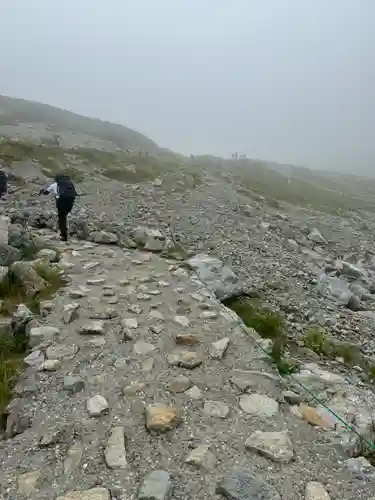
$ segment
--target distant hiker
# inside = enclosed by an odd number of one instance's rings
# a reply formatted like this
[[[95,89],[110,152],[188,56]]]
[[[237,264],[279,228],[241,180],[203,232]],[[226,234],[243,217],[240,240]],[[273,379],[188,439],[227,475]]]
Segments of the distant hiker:
[[[56,205],[58,216],[58,223],[62,241],[67,241],[68,237],[67,224],[67,217],[73,207],[77,194],[72,180],[70,176],[65,174],[59,174],[55,176],[55,181],[46,188],[42,188],[39,194],[54,194],[56,198]]]
[[[0,170],[0,198],[1,198],[7,193],[8,189],[8,177],[6,173],[2,170]]]

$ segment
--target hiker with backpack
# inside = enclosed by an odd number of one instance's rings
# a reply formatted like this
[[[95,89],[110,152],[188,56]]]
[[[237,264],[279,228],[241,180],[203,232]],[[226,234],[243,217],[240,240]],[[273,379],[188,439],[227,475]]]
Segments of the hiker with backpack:
[[[8,191],[8,177],[6,173],[2,170],[0,170],[0,200]]]
[[[55,178],[54,182],[47,187],[40,190],[39,194],[54,194],[56,198],[56,205],[58,216],[58,224],[62,240],[66,242],[68,238],[67,221],[67,217],[73,207],[77,194],[72,180],[70,176],[65,174],[58,174]]]

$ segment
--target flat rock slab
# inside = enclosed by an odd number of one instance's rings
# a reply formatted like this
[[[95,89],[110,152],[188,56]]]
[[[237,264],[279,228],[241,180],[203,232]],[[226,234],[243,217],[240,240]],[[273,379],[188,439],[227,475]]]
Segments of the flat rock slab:
[[[273,399],[265,395],[259,394],[251,394],[247,395],[243,395],[240,399],[240,407],[244,412],[252,415],[256,415],[262,417],[271,417],[276,415],[279,411],[279,406],[277,402]]]
[[[275,462],[286,463],[290,462],[294,457],[293,445],[287,432],[268,432],[256,431],[246,440],[245,445],[247,448],[255,451]]]
[[[330,500],[330,497],[322,484],[317,482],[310,482],[306,485],[305,500]]]
[[[127,468],[128,465],[126,457],[125,442],[124,431],[123,427],[118,426],[113,428],[109,437],[107,443],[105,450],[105,460],[108,468],[113,469],[122,469]]]
[[[280,495],[275,488],[268,483],[264,481],[258,476],[250,470],[239,468],[234,468],[231,473],[218,484],[215,492],[222,495],[226,498],[232,500],[282,500]]]
[[[56,497],[56,500],[110,500],[110,491],[105,488],[93,488],[88,490],[82,491],[72,491],[67,493],[63,496]]]
[[[105,331],[104,322],[99,320],[100,321],[94,321],[90,323],[85,324],[80,327],[79,332],[82,335],[104,335]]]
[[[170,500],[172,492],[172,485],[168,471],[160,470],[155,470],[145,476],[142,481],[138,490],[137,499],[140,500]]]

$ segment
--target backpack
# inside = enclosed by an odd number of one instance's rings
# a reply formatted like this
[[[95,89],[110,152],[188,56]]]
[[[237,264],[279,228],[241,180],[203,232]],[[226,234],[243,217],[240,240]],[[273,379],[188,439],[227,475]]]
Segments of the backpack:
[[[57,184],[58,188],[58,195],[62,197],[76,198],[77,194],[73,182],[70,176],[65,174],[61,174],[56,176],[55,180]]]

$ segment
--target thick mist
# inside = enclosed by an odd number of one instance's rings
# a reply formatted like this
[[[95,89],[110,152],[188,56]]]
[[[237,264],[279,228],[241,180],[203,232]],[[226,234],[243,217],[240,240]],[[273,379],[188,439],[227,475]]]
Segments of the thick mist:
[[[375,3],[370,0],[242,0],[158,0],[107,0],[66,0],[59,2],[48,0],[2,0],[0,7],[0,93],[48,103],[80,113],[122,123],[146,134],[163,146],[185,153],[209,153],[228,156],[234,151],[243,152],[252,157],[338,170],[372,172],[375,158],[375,99],[374,95],[375,79]]]

